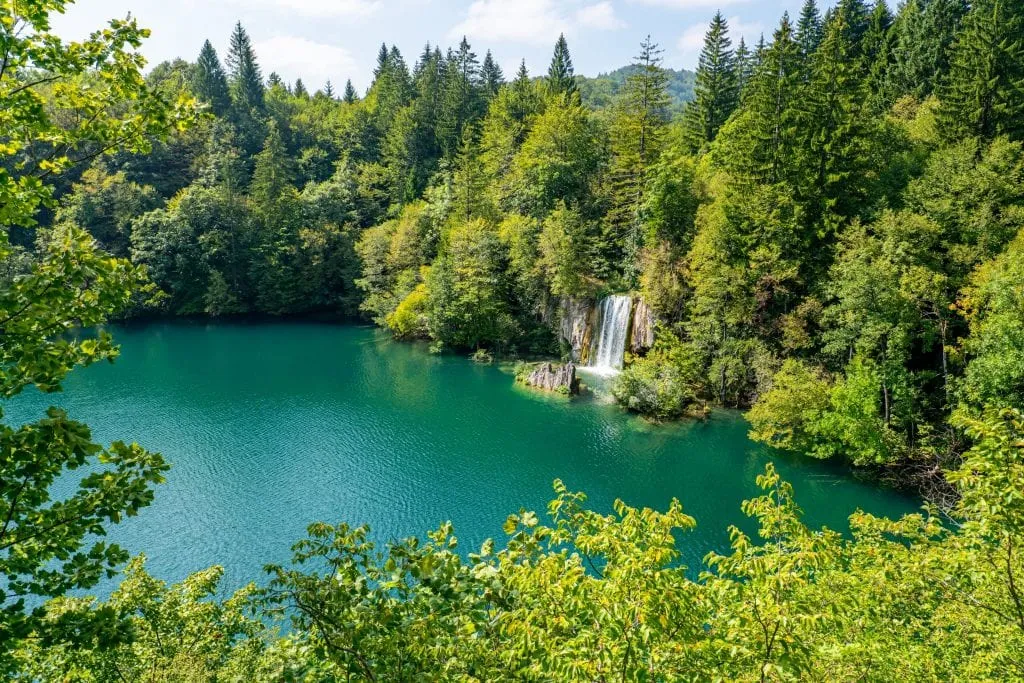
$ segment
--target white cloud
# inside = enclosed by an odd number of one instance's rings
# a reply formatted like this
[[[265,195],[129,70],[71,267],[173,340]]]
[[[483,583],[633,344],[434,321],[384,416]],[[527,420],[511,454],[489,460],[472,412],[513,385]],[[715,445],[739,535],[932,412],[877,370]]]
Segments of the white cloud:
[[[677,49],[683,58],[695,65],[700,52],[703,46],[704,37],[708,29],[708,23],[701,23],[689,26],[677,40],[676,45]],[[743,36],[749,48],[753,46],[764,29],[764,25],[759,22],[744,22],[738,17],[734,16],[727,19],[733,50]]]
[[[276,71],[288,82],[300,77],[308,89],[312,91],[319,89],[330,79],[336,89],[357,71],[357,64],[350,52],[340,47],[319,43],[295,36],[277,36],[272,38],[255,43],[254,47],[265,73]]]
[[[254,4],[271,7],[284,12],[293,12],[300,15],[310,17],[365,17],[377,11],[384,3],[380,0],[231,0],[234,2],[247,5]]]
[[[479,41],[520,43],[540,45],[550,45],[560,33],[572,34],[574,29],[611,30],[625,25],[616,14],[611,0],[603,0],[581,7],[578,2],[562,0],[475,0],[469,7],[465,18],[449,30],[449,38],[458,39],[465,35]]]
[[[469,7],[466,18],[449,31],[450,38],[458,38],[464,35],[480,40],[544,44],[552,43],[557,35],[568,28],[568,22],[557,10],[551,0],[521,0],[517,2],[506,0],[475,0]]]
[[[750,0],[630,0],[635,3],[652,6],[662,7],[671,9],[688,10],[707,8],[715,8],[747,2]]]
[[[612,4],[609,0],[605,0],[600,2],[580,8],[575,14],[577,22],[582,26],[599,30],[611,30],[624,27],[625,23],[616,16],[614,8]]]

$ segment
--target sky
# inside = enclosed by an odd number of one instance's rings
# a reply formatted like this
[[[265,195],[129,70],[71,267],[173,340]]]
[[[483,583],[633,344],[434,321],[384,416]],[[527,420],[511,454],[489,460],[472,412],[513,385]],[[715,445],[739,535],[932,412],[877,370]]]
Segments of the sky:
[[[752,45],[763,31],[769,38],[784,10],[796,17],[802,0],[225,0],[80,0],[52,21],[54,32],[68,40],[80,39],[110,20],[131,14],[153,33],[142,49],[151,65],[177,57],[194,61],[205,39],[210,40],[224,61],[231,29],[240,20],[253,40],[264,76],[275,70],[288,83],[301,76],[308,89],[318,89],[330,78],[337,91],[349,78],[360,93],[369,86],[379,44],[397,45],[411,66],[426,44],[453,46],[465,35],[481,59],[488,48],[509,77],[524,58],[532,75],[545,73],[556,38],[565,32],[577,73],[592,76],[629,64],[647,34],[664,49],[664,66],[694,69],[708,22],[719,8],[728,19],[735,45],[741,35]]]

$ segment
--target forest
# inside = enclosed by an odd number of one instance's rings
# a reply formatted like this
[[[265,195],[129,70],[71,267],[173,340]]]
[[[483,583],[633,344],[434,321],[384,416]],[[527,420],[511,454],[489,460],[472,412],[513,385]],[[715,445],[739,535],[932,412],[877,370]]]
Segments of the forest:
[[[558,36],[546,74],[503,74],[489,50],[481,59],[467,40],[447,49],[428,44],[413,60],[382,44],[368,92],[266,76],[241,22],[222,61],[208,40],[199,55],[146,68],[138,48],[149,33],[129,17],[72,44],[51,34],[49,19],[67,0],[21,0],[0,5],[0,261],[0,391],[9,399],[31,386],[55,392],[70,370],[118,355],[110,334],[83,338],[67,333],[129,316],[329,315],[370,319],[400,340],[425,340],[433,350],[512,358],[566,357],[550,313],[563,303],[625,293],[644,299],[658,320],[653,348],[630,356],[610,389],[625,408],[656,420],[677,419],[709,404],[746,410],[753,439],[807,456],[848,462],[925,494],[923,512],[896,521],[855,513],[850,535],[805,526],[791,490],[770,465],[758,479],[762,494],[743,505],[760,526],[759,539],[732,528],[730,553],[707,553],[703,567],[680,567],[677,546],[696,522],[677,500],[664,512],[618,504],[612,515],[589,510],[584,497],[556,482],[547,522],[525,509],[507,519],[507,540],[464,552],[448,524],[422,538],[375,545],[366,527],[313,523],[289,565],[268,565],[268,577],[224,599],[217,566],[170,586],[99,534],[148,506],[169,465],[137,444],[96,445],[88,428],[55,408],[36,424],[0,426],[0,675],[19,681],[406,680],[1024,680],[1024,190],[1024,1],[908,0],[899,6],[843,0],[823,11],[811,0],[754,45],[732,44],[724,16],[713,15],[694,76],[664,68],[660,47],[648,37],[630,67],[592,80],[575,74],[567,40]],[[105,601],[81,593],[124,569],[121,586]],[[73,472],[82,485],[53,501],[52,484]]]

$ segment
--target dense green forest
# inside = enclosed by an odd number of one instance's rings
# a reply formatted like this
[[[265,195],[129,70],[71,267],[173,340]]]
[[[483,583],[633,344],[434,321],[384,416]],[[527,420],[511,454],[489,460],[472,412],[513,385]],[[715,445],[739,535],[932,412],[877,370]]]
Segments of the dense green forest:
[[[429,45],[410,63],[393,47],[382,46],[368,93],[264,78],[246,31],[238,24],[223,64],[208,42],[196,60],[159,64],[144,77],[139,45],[148,34],[131,20],[116,21],[78,44],[51,35],[48,18],[65,0],[18,0],[0,8],[0,216],[6,228],[0,254],[0,391],[9,399],[30,386],[54,392],[71,369],[117,356],[109,334],[83,338],[67,333],[123,315],[336,313],[367,316],[402,338],[424,338],[438,349],[562,355],[549,312],[560,303],[627,291],[645,299],[660,322],[654,348],[630,361],[612,391],[630,409],[666,419],[706,401],[748,408],[754,437],[782,448],[872,466],[919,486],[941,504],[895,522],[855,513],[850,536],[804,526],[791,491],[769,465],[744,511],[760,523],[760,540],[733,529],[729,554],[708,553],[698,578],[676,563],[679,533],[696,524],[675,501],[665,513],[617,505],[613,515],[588,511],[583,497],[557,484],[547,524],[526,510],[508,518],[508,540],[464,555],[449,528],[377,549],[362,528],[313,524],[290,565],[268,567],[269,580],[223,600],[216,567],[169,587],[133,560],[109,601],[74,596],[124,567],[128,554],[94,536],[148,506],[169,465],[137,444],[96,445],[88,428],[55,408],[37,423],[0,426],[0,675],[23,681],[378,680],[1024,680],[1024,413],[1024,4],[1018,0],[910,0],[897,9],[845,0],[821,14],[812,0],[756,46],[732,46],[721,14],[710,23],[689,103],[672,116],[684,79],[671,78],[649,38],[632,68],[603,84],[576,78],[567,43],[559,38],[547,74],[503,76],[489,52],[481,60],[467,42],[445,51]],[[56,501],[51,484],[81,471],[81,486]]]
[[[481,59],[467,41],[447,50],[428,45],[412,60],[382,44],[372,84],[365,95],[327,83],[319,91],[263,73],[244,27],[236,26],[223,64],[208,41],[194,62],[161,63],[149,73],[146,85],[168,98],[195,97],[206,109],[200,124],[157,143],[143,155],[129,150],[100,158],[62,177],[48,225],[81,227],[109,252],[146,268],[159,293],[136,300],[135,314],[333,313],[370,318],[403,339],[427,339],[438,349],[495,351],[509,357],[565,355],[556,331],[559,305],[625,291],[644,298],[660,323],[655,348],[631,359],[612,391],[627,408],[659,419],[676,418],[712,403],[749,409],[755,439],[817,457],[841,457],[950,502],[941,471],[956,465],[966,443],[948,421],[958,409],[974,414],[987,403],[1024,403],[1024,337],[1019,290],[1024,210],[1024,48],[1018,35],[1019,3],[906,2],[894,15],[886,5],[850,0],[824,13],[808,2],[796,20],[784,16],[770,39],[732,47],[721,13],[711,22],[695,77],[662,68],[659,47],[646,40],[634,65],[593,80],[575,76],[568,43],[558,38],[547,74],[532,77],[524,67],[507,79],[488,50]]]

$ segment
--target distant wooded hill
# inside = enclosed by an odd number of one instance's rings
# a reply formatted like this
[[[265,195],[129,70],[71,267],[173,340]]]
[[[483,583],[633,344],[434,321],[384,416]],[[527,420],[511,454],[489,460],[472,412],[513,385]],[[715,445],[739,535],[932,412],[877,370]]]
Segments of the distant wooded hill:
[[[609,73],[600,74],[596,77],[577,76],[583,101],[587,105],[595,109],[603,109],[609,106],[627,79],[638,67],[634,65],[627,65]],[[687,70],[675,70],[667,68],[665,70],[669,77],[667,90],[672,100],[673,114],[681,111],[684,104],[694,99],[694,89],[695,73]]]

